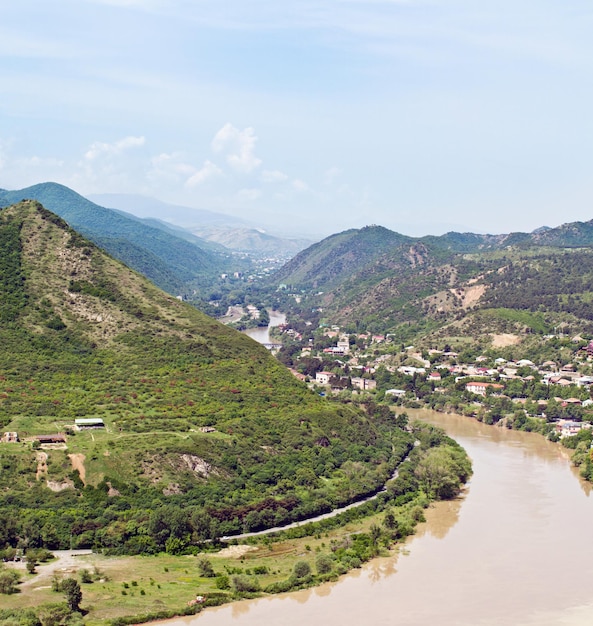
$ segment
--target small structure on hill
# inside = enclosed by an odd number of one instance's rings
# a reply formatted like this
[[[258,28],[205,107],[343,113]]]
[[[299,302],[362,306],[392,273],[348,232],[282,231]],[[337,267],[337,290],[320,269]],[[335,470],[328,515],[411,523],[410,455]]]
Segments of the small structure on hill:
[[[38,435],[32,438],[37,441],[41,444],[66,444],[66,438],[65,434],[61,433],[56,434]]]
[[[97,429],[106,428],[102,418],[80,418],[75,420],[75,428],[78,430]]]

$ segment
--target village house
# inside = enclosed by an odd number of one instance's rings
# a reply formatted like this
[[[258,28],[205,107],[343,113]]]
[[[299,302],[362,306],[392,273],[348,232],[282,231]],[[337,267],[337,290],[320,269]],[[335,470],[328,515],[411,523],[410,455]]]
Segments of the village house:
[[[372,390],[376,389],[376,380],[367,379],[360,377],[354,377],[350,380],[352,385],[355,389],[366,390]]]
[[[4,432],[0,441],[4,443],[16,443],[19,441],[18,434],[17,432]]]
[[[557,421],[555,425],[556,431],[559,434],[560,438],[574,436],[584,428],[591,428],[591,424],[587,423],[577,422],[570,420],[564,420],[562,419]]]
[[[420,374],[424,374],[426,373],[426,369],[422,367],[419,368],[410,366],[400,366],[397,371],[399,372],[407,375],[412,376],[416,373]]]
[[[474,382],[476,381],[467,383],[465,389],[469,392],[477,394],[477,395],[486,396],[487,390],[489,389],[493,391],[502,391],[504,388],[504,386],[500,384],[484,382]]]
[[[66,444],[66,436],[60,432],[59,434],[39,435],[32,438],[37,441],[41,444]]]
[[[442,378],[440,373],[435,371],[433,371],[428,375],[427,380],[427,381],[434,382],[441,382]]]
[[[350,346],[349,337],[346,335],[342,335],[338,341],[337,344],[337,348],[344,354],[348,354],[350,351]]]
[[[392,396],[397,398],[401,398],[405,397],[406,393],[406,391],[405,390],[397,389],[390,389],[385,392],[385,396]]]
[[[75,420],[75,426],[76,430],[100,429],[105,428],[105,425],[102,418],[80,418]]]
[[[317,372],[315,376],[315,382],[322,385],[328,385],[330,381],[334,376],[334,374],[330,372],[324,371],[320,371],[322,372]]]

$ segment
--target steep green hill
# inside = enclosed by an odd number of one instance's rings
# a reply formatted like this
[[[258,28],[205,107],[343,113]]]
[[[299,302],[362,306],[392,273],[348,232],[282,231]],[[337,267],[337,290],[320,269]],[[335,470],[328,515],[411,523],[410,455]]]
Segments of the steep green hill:
[[[380,241],[400,244],[373,247],[369,235],[375,228],[344,232],[329,238],[302,252],[272,278],[274,288],[280,283],[286,283],[292,288],[305,290],[297,307],[287,298],[282,304],[300,315],[314,315],[319,309],[324,320],[355,330],[363,329],[391,333],[405,342],[457,322],[482,309],[527,311],[545,315],[546,321],[539,317],[532,324],[510,323],[510,319],[528,319],[523,316],[494,315],[478,316],[471,325],[473,335],[497,331],[538,332],[562,322],[589,329],[593,320],[592,304],[593,222],[577,222],[554,228],[543,228],[531,233],[512,233],[508,235],[483,235],[468,233],[448,233],[440,237],[408,238],[380,229]]]
[[[51,548],[100,546],[127,552],[179,551],[196,540],[290,521],[353,499],[378,487],[411,445],[409,436],[384,418],[370,418],[349,407],[333,404],[310,391],[255,342],[157,289],[150,282],[107,255],[34,200],[0,210],[0,432],[17,432],[22,443],[0,443],[0,544],[45,545]],[[100,418],[107,427],[96,430],[75,430],[76,418]],[[35,436],[65,433],[66,443],[40,448]]]
[[[412,239],[379,226],[369,226],[358,230],[354,229],[333,235],[309,247],[297,255],[275,274],[273,280],[277,283],[286,283],[303,288],[333,288],[349,278],[352,274],[373,263],[380,257],[390,251],[395,250]]]
[[[192,283],[209,282],[212,277],[229,268],[229,255],[212,249],[212,244],[196,245],[199,240],[195,236],[193,242],[177,236],[163,225],[150,224],[129,214],[101,207],[91,202],[65,186],[54,183],[43,183],[19,191],[0,191],[0,206],[7,206],[23,199],[31,199],[39,201],[48,209],[60,216],[71,226],[130,267],[139,271],[149,278],[158,286],[171,293],[186,291]]]

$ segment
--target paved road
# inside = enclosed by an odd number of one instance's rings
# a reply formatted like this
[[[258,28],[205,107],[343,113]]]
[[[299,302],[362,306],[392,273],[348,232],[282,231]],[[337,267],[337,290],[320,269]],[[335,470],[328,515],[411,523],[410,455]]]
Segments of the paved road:
[[[381,493],[385,492],[389,483],[399,476],[399,471],[397,468],[379,491],[361,500],[333,510],[327,513],[295,522],[282,526],[276,527],[254,532],[250,532],[234,535],[221,537],[220,541],[228,541],[266,535],[302,526],[311,523],[334,517],[350,509],[358,507],[377,498]],[[402,461],[403,462],[409,460],[410,451]],[[417,446],[420,442],[416,441],[413,446]]]

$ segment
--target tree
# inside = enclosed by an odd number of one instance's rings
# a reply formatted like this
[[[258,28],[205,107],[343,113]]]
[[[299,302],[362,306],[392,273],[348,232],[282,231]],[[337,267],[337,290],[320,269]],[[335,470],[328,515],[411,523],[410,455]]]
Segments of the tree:
[[[11,569],[7,569],[3,567],[0,571],[0,593],[5,594],[12,594],[17,592],[17,584],[20,578],[19,572]]]
[[[308,577],[311,573],[311,568],[308,562],[304,561],[297,561],[294,566],[293,571],[295,577],[299,579]]]
[[[322,575],[330,573],[332,571],[334,564],[332,557],[327,554],[319,554],[316,559],[316,567],[318,574]]]
[[[82,593],[80,585],[76,579],[72,578],[65,578],[61,583],[61,590],[65,595],[67,604],[70,610],[74,612],[80,612],[80,603],[82,600]]]
[[[427,495],[441,499],[451,498],[458,494],[461,486],[471,474],[471,463],[462,450],[456,447],[447,445],[433,448],[428,451],[421,460],[416,468],[415,473]]]
[[[204,577],[211,578],[216,576],[216,574],[210,561],[210,560],[205,557],[203,557],[198,560],[198,569],[200,576]]]

